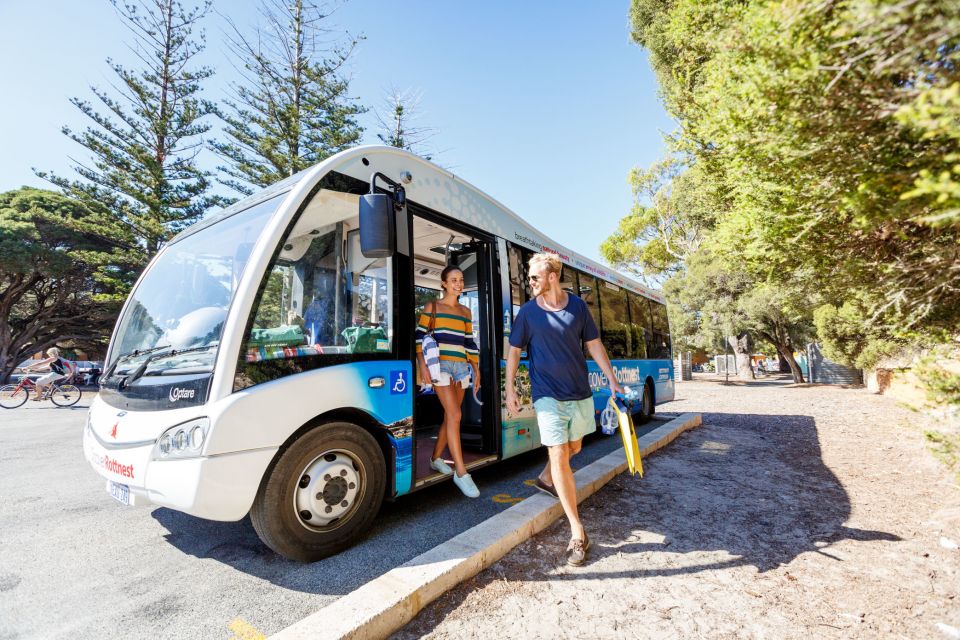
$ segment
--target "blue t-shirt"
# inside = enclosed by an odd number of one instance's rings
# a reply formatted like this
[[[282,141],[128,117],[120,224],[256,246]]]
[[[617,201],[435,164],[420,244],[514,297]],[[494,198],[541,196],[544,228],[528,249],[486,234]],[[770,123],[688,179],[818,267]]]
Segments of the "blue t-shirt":
[[[534,299],[523,305],[517,314],[510,335],[510,346],[526,349],[529,359],[533,401],[546,397],[562,401],[581,400],[591,396],[586,362],[583,352],[583,343],[599,338],[599,332],[586,304],[581,298],[568,293],[568,302],[565,308],[559,311],[548,311],[541,308]]]

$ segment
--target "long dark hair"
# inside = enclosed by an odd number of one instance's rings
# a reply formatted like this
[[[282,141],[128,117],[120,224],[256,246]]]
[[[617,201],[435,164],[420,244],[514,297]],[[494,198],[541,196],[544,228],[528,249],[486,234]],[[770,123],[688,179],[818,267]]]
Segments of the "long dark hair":
[[[440,276],[441,280],[441,288],[444,289],[443,284],[447,279],[450,273],[454,271],[460,271],[462,274],[462,269],[455,265],[447,265],[442,271]]]

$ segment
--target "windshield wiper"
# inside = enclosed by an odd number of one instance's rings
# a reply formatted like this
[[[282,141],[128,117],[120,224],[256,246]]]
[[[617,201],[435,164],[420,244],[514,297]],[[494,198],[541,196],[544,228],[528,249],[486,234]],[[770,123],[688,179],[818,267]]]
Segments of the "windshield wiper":
[[[116,358],[109,368],[101,375],[101,379],[105,380],[109,379],[120,362],[135,357],[152,353],[162,349],[166,349],[170,348],[170,345],[163,345],[152,348],[140,350],[138,349],[122,354]]]
[[[149,364],[162,358],[202,351],[218,346],[218,343],[211,344],[180,350],[174,349],[164,352],[156,353],[146,358],[132,374],[128,376],[120,383],[119,388],[121,389],[127,386],[143,376]]]
[[[149,360],[152,362],[164,358],[177,356],[190,353],[206,351],[219,346],[219,342],[206,345],[179,350],[174,350],[167,353],[157,354],[157,356]]]

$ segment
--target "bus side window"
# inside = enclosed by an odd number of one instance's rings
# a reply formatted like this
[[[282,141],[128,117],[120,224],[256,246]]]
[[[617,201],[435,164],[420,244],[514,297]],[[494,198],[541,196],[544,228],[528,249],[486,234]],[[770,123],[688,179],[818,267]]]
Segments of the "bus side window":
[[[358,231],[351,231],[348,235],[348,248],[347,271],[345,279],[346,289],[345,302],[350,311],[350,316],[341,334],[347,342],[347,351],[353,353],[368,353],[391,351],[392,331],[390,326],[392,291],[392,284],[390,276],[390,258],[369,259],[363,256],[360,250],[360,235]]]
[[[647,349],[648,338],[651,334],[650,310],[646,299],[631,292],[628,295],[631,342],[632,351],[630,357],[637,359],[644,359],[648,358]]]
[[[248,363],[308,356],[392,352],[393,324],[392,258],[370,259],[362,255],[354,206],[342,208],[352,216],[336,222],[323,224],[323,218],[329,219],[329,212],[321,207],[307,209],[281,244],[281,249],[266,275],[247,341],[245,359]],[[328,192],[322,190],[316,197],[321,198]]]
[[[290,247],[279,255],[268,273],[247,341],[248,354],[255,352],[259,359],[290,357],[291,351],[322,342],[330,344],[335,342],[334,294],[336,277],[336,230],[312,237],[286,238],[283,247]]]
[[[578,286],[577,281],[577,273],[572,267],[564,266],[561,272],[560,287],[568,293],[577,295]]]
[[[602,341],[611,359],[621,359],[629,357],[629,350],[630,338],[628,334],[628,319],[627,302],[624,290],[614,284],[603,281],[600,284],[602,327]]]
[[[591,275],[586,274],[578,271],[579,295],[585,302],[592,317],[598,329],[602,332],[602,326],[598,301],[598,281],[596,277]],[[585,356],[590,357],[588,352],[584,348]]]
[[[671,349],[668,318],[666,305],[651,300],[650,305],[652,314],[653,342],[650,357],[660,359],[671,359]]]
[[[526,281],[527,277],[527,261],[529,257],[529,252],[515,245],[510,244],[508,248],[509,277],[511,293],[512,317],[515,319],[520,307],[529,299],[528,284]]]

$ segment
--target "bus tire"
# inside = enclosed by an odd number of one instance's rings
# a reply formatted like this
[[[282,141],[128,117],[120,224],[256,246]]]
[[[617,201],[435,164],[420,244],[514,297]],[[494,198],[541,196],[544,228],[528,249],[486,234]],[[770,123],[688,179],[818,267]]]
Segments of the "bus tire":
[[[651,420],[654,413],[654,399],[652,387],[649,383],[644,383],[643,394],[640,410],[638,413],[638,423],[643,424],[648,422]]]
[[[250,512],[253,527],[262,541],[279,555],[302,562],[312,562],[336,553],[354,543],[368,528],[377,514],[383,498],[386,484],[386,467],[382,451],[373,436],[357,425],[343,422],[332,422],[311,429],[283,450],[261,486]]]

